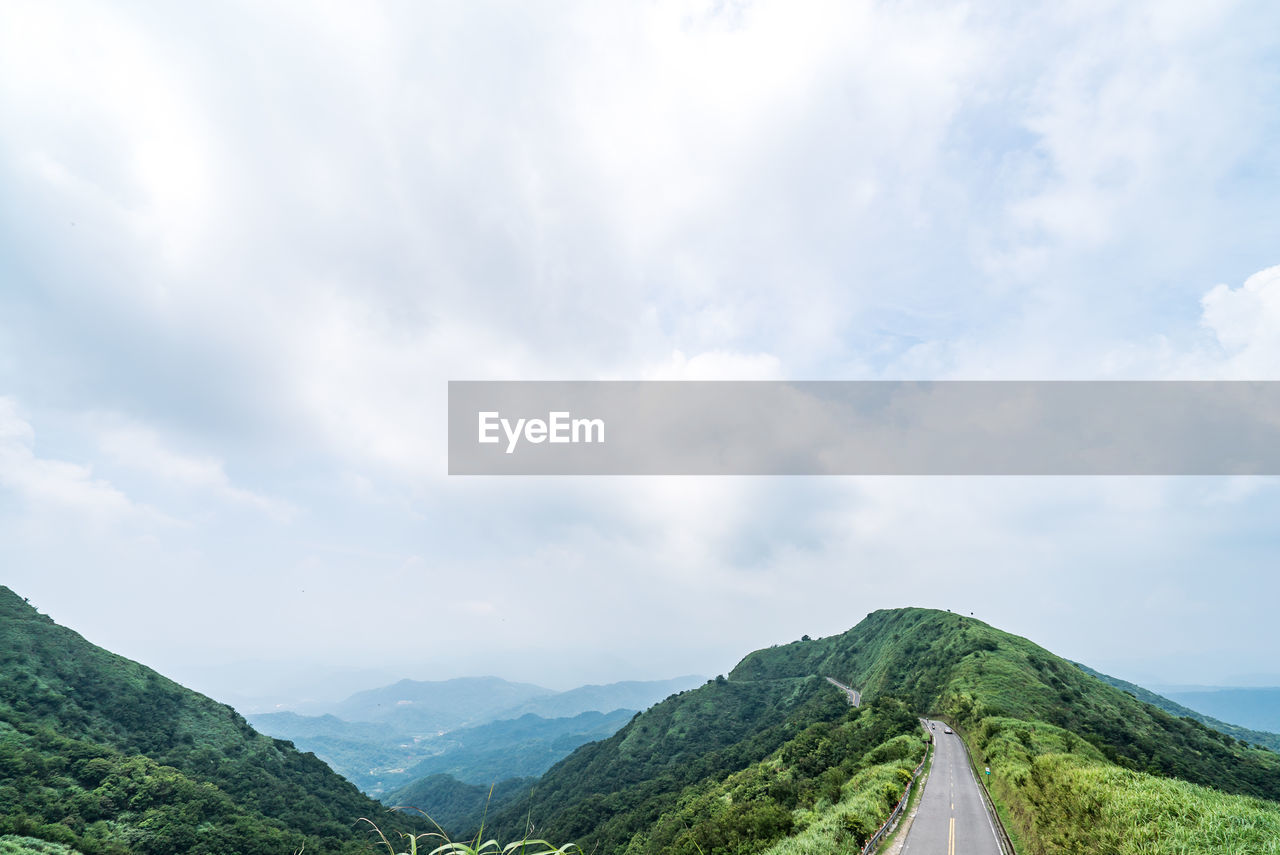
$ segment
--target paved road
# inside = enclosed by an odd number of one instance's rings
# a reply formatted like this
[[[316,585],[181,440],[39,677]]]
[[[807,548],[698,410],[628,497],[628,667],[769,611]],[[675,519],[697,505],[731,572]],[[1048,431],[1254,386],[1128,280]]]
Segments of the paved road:
[[[861,697],[859,691],[848,686],[830,677],[825,677],[828,681],[842,690],[851,704],[855,707],[860,706]]]
[[[1001,855],[996,835],[958,735],[944,733],[945,723],[933,722],[936,748],[932,767],[918,809],[902,850],[903,855]]]

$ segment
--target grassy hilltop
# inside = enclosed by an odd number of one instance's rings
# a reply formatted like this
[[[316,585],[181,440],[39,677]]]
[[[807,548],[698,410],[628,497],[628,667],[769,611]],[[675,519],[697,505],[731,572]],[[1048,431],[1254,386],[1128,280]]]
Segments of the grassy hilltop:
[[[1280,756],[1150,705],[1030,642],[961,615],[922,609],[876,611],[845,634],[755,651],[724,678],[671,698],[637,718],[609,740],[585,746],[545,774],[531,795],[501,809],[498,824],[513,831],[530,819],[541,832],[606,852],[751,852],[806,836],[807,852],[838,846],[839,832],[856,839],[861,829],[843,805],[857,795],[859,774],[888,756],[911,766],[914,715],[940,713],[960,727],[980,763],[992,765],[992,789],[1023,853],[1280,852]],[[851,713],[825,676],[859,687],[870,709]],[[703,827],[708,816],[733,814],[741,832]],[[830,831],[822,845],[808,839],[823,827]],[[874,722],[874,739],[853,736]],[[811,763],[797,763],[814,744]]]

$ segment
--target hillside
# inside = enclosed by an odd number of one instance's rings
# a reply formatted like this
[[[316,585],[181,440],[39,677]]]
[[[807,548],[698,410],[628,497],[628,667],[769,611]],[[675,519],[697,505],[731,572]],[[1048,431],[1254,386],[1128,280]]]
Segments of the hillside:
[[[584,746],[556,765],[539,781],[529,799],[520,800],[500,811],[493,821],[494,828],[504,835],[520,833],[528,816],[543,833],[601,851],[617,851],[674,804],[685,787],[727,777],[765,759],[810,725],[839,721],[850,709],[842,695],[821,678],[810,677],[735,683],[720,677],[700,688],[671,696],[637,717],[609,739]]]
[[[434,774],[417,780],[385,799],[387,804],[409,808],[411,813],[420,811],[428,815],[432,822],[446,829],[455,829],[468,826],[473,817],[495,812],[505,805],[526,795],[536,783],[536,778],[514,778],[499,782],[491,786],[464,783],[447,774]]]
[[[638,717],[608,740],[583,747],[549,771],[527,797],[500,810],[495,826],[504,831],[518,830],[527,816],[545,834],[605,851],[647,852],[656,828],[690,820],[686,807],[713,791],[725,797],[735,775],[763,775],[762,769],[786,756],[799,735],[813,728],[842,727],[843,699],[821,678],[829,675],[860,688],[873,710],[900,702],[913,713],[938,712],[961,728],[979,761],[993,764],[992,788],[1026,852],[1099,851],[1100,831],[1068,809],[1072,784],[1092,787],[1089,798],[1101,809],[1136,810],[1118,788],[1163,792],[1181,787],[1208,810],[1240,810],[1253,819],[1230,832],[1238,839],[1266,839],[1260,830],[1280,816],[1280,755],[1248,746],[1193,719],[1176,717],[1104,682],[1029,641],[958,615],[919,608],[875,612],[843,635],[777,646],[750,654],[727,677],[671,698]],[[789,808],[781,787],[768,810],[787,837],[807,809]],[[1195,818],[1164,818],[1169,834],[1193,827]],[[838,769],[849,757],[834,754],[819,762]],[[703,852],[737,850],[730,844]]]
[[[234,710],[176,684],[144,666],[101,649],[38,612],[8,588],[0,587],[0,816],[0,835],[26,835],[70,846],[87,855],[99,853],[217,851],[279,855],[305,846],[308,852],[367,852],[368,833],[355,826],[360,816],[376,816],[382,809],[312,755],[299,754],[290,744],[258,734]]]

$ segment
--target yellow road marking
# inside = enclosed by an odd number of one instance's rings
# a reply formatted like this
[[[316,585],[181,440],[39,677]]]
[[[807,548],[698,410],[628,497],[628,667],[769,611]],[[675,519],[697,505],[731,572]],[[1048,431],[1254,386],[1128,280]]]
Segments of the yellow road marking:
[[[953,816],[950,820],[948,851],[948,855],[954,855],[955,851],[955,817]]]

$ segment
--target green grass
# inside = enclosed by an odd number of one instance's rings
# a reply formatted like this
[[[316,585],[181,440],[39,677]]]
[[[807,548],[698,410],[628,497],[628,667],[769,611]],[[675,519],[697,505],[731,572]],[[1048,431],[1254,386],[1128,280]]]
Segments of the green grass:
[[[235,852],[239,855],[276,855],[303,847],[309,855],[368,850],[366,835],[354,828],[357,818],[382,809],[316,758],[256,732],[234,710],[176,684],[144,666],[99,648],[38,612],[10,590],[0,586],[0,834],[33,837],[65,845],[87,855],[166,855],[193,850]],[[395,816],[388,821],[398,831],[405,820]]]

